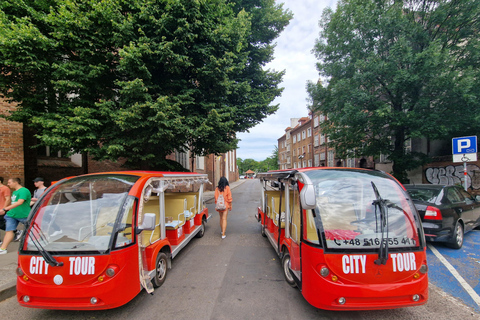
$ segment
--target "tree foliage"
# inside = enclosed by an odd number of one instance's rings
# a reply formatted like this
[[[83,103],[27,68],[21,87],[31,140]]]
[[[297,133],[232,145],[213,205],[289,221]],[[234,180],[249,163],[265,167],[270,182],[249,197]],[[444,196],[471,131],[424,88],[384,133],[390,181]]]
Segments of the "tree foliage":
[[[197,0],[75,0],[8,0],[0,2],[0,90],[10,102],[18,102],[18,108],[8,119],[22,122],[36,129],[39,144],[71,152],[87,152],[98,160],[125,157],[129,166],[140,168],[153,168],[165,162],[165,156],[176,150],[191,148],[193,155],[218,154],[236,148],[236,132],[246,131],[278,108],[269,104],[283,91],[279,86],[283,73],[269,70],[264,71],[261,67],[273,58],[272,42],[289,22],[292,16],[273,0],[257,1]],[[254,28],[255,24],[270,32],[260,35]]]
[[[309,83],[308,88],[313,108],[329,116],[322,127],[336,147],[337,153],[341,156],[385,154],[394,162],[393,173],[398,179],[405,180],[406,171],[416,167],[424,161],[426,155],[405,152],[404,144],[409,138],[449,139],[453,136],[476,133],[480,126],[479,108],[480,54],[479,34],[480,28],[480,0],[407,0],[401,1],[379,0],[343,0],[338,3],[336,11],[325,9],[320,23],[322,30],[314,49],[318,62],[317,66],[324,83]]]
[[[270,170],[276,170],[279,168],[278,163],[278,147],[276,146],[271,156],[261,161],[257,161],[249,158],[245,159],[237,158],[237,163],[238,169],[241,175],[244,175],[246,171],[251,170],[257,172],[266,172]]]

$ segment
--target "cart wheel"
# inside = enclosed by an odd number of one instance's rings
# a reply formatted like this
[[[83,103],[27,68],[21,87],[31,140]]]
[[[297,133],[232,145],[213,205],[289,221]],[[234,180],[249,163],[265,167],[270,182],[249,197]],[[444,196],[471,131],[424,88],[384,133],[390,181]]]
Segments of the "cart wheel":
[[[464,239],[464,233],[463,226],[461,222],[457,221],[456,225],[455,226],[454,233],[451,241],[449,244],[449,246],[456,249],[460,249],[462,247]]]
[[[165,281],[167,274],[167,255],[163,252],[159,252],[157,256],[156,263],[155,267],[156,265],[155,275],[152,281],[154,288],[157,288],[161,286]]]
[[[283,256],[282,263],[285,279],[288,284],[293,287],[295,287],[297,286],[290,269],[290,253],[289,255],[288,251],[285,251]]]
[[[205,220],[202,220],[202,225],[201,223],[200,231],[196,234],[196,238],[202,238],[205,234]]]

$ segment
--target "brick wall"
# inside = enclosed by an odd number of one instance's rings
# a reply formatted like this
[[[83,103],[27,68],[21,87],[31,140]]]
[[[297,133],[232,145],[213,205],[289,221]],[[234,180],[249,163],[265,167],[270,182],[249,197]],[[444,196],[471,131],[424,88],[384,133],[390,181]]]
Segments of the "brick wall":
[[[107,160],[101,161],[96,161],[94,160],[90,157],[88,157],[88,173],[106,172],[113,171],[123,171],[132,170],[126,167],[123,167],[124,162],[125,164],[126,159],[121,158],[117,161],[111,161]]]
[[[23,184],[25,180],[24,152],[23,147],[23,125],[20,123],[8,121],[3,118],[0,118],[0,176],[2,176],[6,179],[13,177],[17,177],[21,179]],[[17,107],[13,104],[9,104],[3,100],[0,95],[0,114],[4,115],[8,115],[10,111]]]

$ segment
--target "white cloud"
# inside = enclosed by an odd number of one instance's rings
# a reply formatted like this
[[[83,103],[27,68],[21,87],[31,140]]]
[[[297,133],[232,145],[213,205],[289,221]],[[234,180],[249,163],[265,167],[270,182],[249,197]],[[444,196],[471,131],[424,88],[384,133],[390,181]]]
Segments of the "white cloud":
[[[306,84],[308,80],[316,82],[319,76],[315,67],[316,59],[312,53],[315,41],[318,37],[320,29],[318,23],[321,18],[324,8],[329,7],[335,8],[337,0],[284,0],[284,8],[292,10],[294,17],[287,27],[277,40],[277,45],[275,51],[275,59],[265,67],[276,71],[287,70],[281,86],[285,88],[281,96],[274,100],[272,104],[279,104],[279,109],[275,114],[268,117],[260,124],[251,129],[249,133],[241,133],[237,135],[241,139],[237,153],[237,157],[244,159],[264,160],[272,154],[274,147],[278,145],[278,139],[285,133],[285,129],[290,125],[290,118],[299,118],[308,115]]]

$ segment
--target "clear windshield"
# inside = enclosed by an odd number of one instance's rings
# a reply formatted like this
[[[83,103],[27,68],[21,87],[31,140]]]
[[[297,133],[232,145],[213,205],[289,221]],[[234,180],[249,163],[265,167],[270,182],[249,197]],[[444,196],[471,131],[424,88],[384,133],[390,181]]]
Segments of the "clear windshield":
[[[328,249],[374,249],[379,248],[382,241],[387,241],[389,248],[419,247],[418,231],[420,227],[419,221],[413,208],[413,204],[408,200],[404,191],[398,183],[381,172],[357,170],[319,170],[306,172],[315,186],[316,196],[315,222],[319,234],[323,235]],[[376,186],[378,193],[377,195],[374,190]],[[381,214],[382,209],[385,214]]]
[[[41,204],[37,208],[32,222],[30,231],[26,238],[26,250],[36,251],[43,247],[45,250],[57,252],[84,251],[93,251],[104,252],[108,250],[114,235],[117,242],[128,243],[131,239],[127,239],[123,233],[117,235],[117,231],[124,231],[126,227],[125,217],[129,215],[131,220],[131,214],[134,201],[130,196],[127,200],[128,192],[139,177],[124,175],[97,175],[79,177],[70,179],[49,191],[42,200]]]

